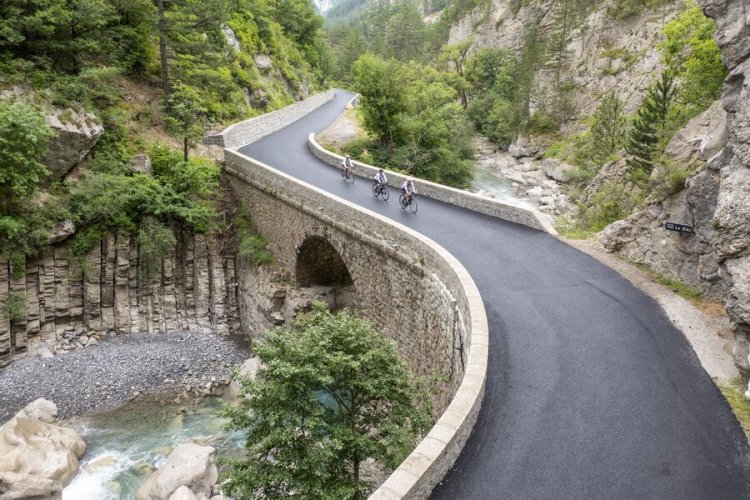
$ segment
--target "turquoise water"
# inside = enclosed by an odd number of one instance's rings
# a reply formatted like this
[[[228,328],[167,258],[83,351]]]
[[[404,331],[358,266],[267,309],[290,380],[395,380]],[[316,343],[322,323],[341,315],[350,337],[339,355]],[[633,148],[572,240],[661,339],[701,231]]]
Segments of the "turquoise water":
[[[488,192],[493,196],[489,196],[499,201],[521,206],[532,206],[526,201],[518,198],[512,186],[512,182],[501,176],[495,169],[477,163],[475,166],[475,174],[472,183],[472,190],[486,196]]]
[[[81,467],[77,476],[63,491],[63,500],[109,500],[133,498],[138,488],[154,470],[163,465],[172,449],[180,443],[191,442],[216,447],[218,455],[225,456],[238,453],[244,445],[243,435],[236,432],[229,433],[224,428],[227,420],[219,415],[222,402],[221,398],[205,398],[200,400],[178,405],[150,403],[133,404],[113,412],[92,417],[81,418],[70,424],[80,432],[87,444],[87,451],[81,461]]]

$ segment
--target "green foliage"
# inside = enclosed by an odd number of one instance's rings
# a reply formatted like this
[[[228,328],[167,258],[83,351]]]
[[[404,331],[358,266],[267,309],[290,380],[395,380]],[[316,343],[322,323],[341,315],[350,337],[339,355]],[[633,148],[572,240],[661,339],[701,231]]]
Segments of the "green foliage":
[[[207,110],[201,102],[198,92],[194,89],[178,81],[173,87],[167,98],[166,107],[166,122],[168,130],[178,137],[183,138],[183,149],[184,161],[188,161],[190,147],[194,145],[196,141],[202,138],[206,127]]]
[[[607,181],[600,188],[590,201],[586,204],[579,204],[575,217],[578,226],[597,233],[609,224],[626,217],[643,204],[644,200],[643,194],[640,190],[629,187],[622,182],[612,181]]]
[[[591,129],[591,137],[595,151],[595,156],[599,159],[604,159],[612,156],[618,153],[623,145],[626,129],[626,120],[624,114],[622,102],[614,91],[610,91],[602,99],[594,114]]]
[[[607,7],[607,14],[614,20],[628,20],[637,16],[648,10],[653,10],[666,4],[673,3],[675,0],[617,0],[613,4]]]
[[[456,101],[456,90],[446,83],[447,75],[434,69],[413,63],[400,63],[394,60],[386,61],[371,55],[364,55],[355,65],[356,90],[361,94],[361,110],[365,128],[377,139],[368,152],[378,164],[407,172],[416,176],[458,187],[467,187],[473,175],[472,166],[473,151],[470,131],[463,118],[461,107]]]
[[[26,292],[10,292],[7,297],[3,306],[2,316],[4,320],[12,323],[24,319],[26,315]]]
[[[628,164],[631,170],[638,175],[647,177],[654,168],[654,163],[671,135],[667,127],[669,113],[677,91],[672,73],[668,70],[663,72],[660,80],[650,87],[647,94],[637,112],[631,128],[626,149],[629,155]]]
[[[256,267],[273,264],[274,260],[273,254],[267,249],[267,243],[265,239],[257,230],[252,222],[251,215],[248,211],[243,209],[236,214],[233,221],[238,238],[238,255],[243,258],[250,260]]]
[[[686,284],[678,280],[669,277],[662,274],[648,266],[641,264],[634,263],[634,265],[646,273],[655,281],[666,287],[687,300],[696,300],[701,298],[703,294],[701,290],[692,286]]]
[[[658,197],[662,199],[675,194],[683,190],[687,180],[695,171],[695,167],[690,165],[683,165],[672,161],[663,157],[655,169],[650,179],[650,183],[651,191]]]
[[[177,241],[172,230],[152,217],[146,217],[141,223],[137,233],[137,241],[139,253],[139,269],[143,278],[147,281],[158,280],[161,275],[163,260],[175,247]]]
[[[744,396],[747,386],[746,382],[742,377],[738,377],[728,384],[720,384],[719,388],[731,407],[733,412],[739,421],[744,432],[747,438],[750,439],[750,402]]]
[[[406,456],[429,424],[429,397],[398,355],[394,343],[381,334],[368,322],[346,311],[334,315],[318,302],[311,312],[300,315],[292,329],[279,328],[266,333],[253,347],[263,365],[255,380],[242,380],[243,392],[238,408],[227,408],[232,428],[246,431],[247,459],[231,461],[226,490],[231,495],[243,498],[279,498],[293,493],[302,498],[353,499],[365,496],[369,487],[360,477],[360,465],[369,457],[388,467],[394,467]]]
[[[727,71],[722,61],[719,48],[714,38],[716,22],[706,17],[698,5],[693,4],[675,19],[666,24],[663,30],[665,37],[660,46],[665,62],[680,83],[677,101],[681,107],[678,122],[673,128],[681,126],[694,116],[706,109],[720,96],[722,85],[726,77]]]
[[[22,199],[30,197],[36,190],[42,180],[49,172],[40,160],[47,150],[47,145],[53,134],[52,130],[45,122],[44,115],[37,109],[25,101],[0,100],[0,197],[0,215],[11,215],[17,211],[16,204]]]

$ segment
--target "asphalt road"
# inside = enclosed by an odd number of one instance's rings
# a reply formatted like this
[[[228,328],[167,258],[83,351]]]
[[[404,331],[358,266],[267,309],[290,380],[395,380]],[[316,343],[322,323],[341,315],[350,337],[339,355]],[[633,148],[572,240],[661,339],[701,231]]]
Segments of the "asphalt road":
[[[307,150],[307,134],[322,131],[342,112],[351,95],[339,90],[335,99],[286,128],[240,150],[246,154],[337,195],[424,233],[453,253],[474,277],[484,300],[490,327],[490,350],[486,394],[476,427],[455,466],[432,495],[438,499],[622,499],[626,498],[687,499],[750,499],[750,466],[747,442],[733,414],[681,333],[674,328],[658,305],[613,271],[548,234],[419,197],[419,212],[415,216],[399,208],[395,187],[388,203],[373,199],[369,181],[359,179],[354,185],[342,182],[338,170],[320,162]]]

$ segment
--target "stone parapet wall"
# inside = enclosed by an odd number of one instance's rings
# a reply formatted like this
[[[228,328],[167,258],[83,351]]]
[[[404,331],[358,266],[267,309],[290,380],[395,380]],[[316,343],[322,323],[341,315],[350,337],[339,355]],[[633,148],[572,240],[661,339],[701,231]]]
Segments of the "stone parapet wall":
[[[230,176],[235,198],[251,211],[254,223],[268,241],[268,246],[280,264],[293,276],[298,247],[310,236],[320,236],[332,245],[342,257],[351,275],[362,314],[397,342],[398,348],[416,375],[440,375],[446,380],[435,400],[437,423],[414,451],[374,494],[372,498],[426,498],[455,461],[471,433],[481,405],[487,364],[488,342],[487,319],[479,292],[469,274],[453,256],[428,238],[408,228],[318,189],[237,152],[225,149],[225,172]]]
[[[183,233],[178,235],[176,248],[163,260],[161,273],[149,279],[144,278],[143,265],[134,236],[127,234],[110,235],[103,239],[97,247],[82,258],[74,257],[68,244],[49,246],[39,258],[26,260],[25,270],[13,278],[13,266],[7,259],[0,259],[0,368],[24,357],[45,352],[54,354],[77,348],[81,337],[103,336],[109,333],[162,332],[186,330],[227,334],[239,324],[234,283],[234,257],[222,255],[221,241],[216,237]]]
[[[220,133],[209,135],[204,139],[204,144],[232,149],[249,144],[292,123],[332,99],[335,95],[333,89],[323,93],[317,94],[309,98],[278,110],[232,125]]]
[[[415,179],[418,196],[424,196],[473,211],[547,232],[551,234],[557,234],[549,219],[536,210],[507,204],[472,193],[422,179]],[[324,149],[315,139],[315,134],[311,133],[308,140],[309,149],[318,158],[329,165],[340,168],[344,157]],[[379,168],[357,161],[353,161],[353,170],[355,175],[369,179],[373,178]],[[401,186],[408,176],[392,171],[387,171],[389,182],[393,185]]]

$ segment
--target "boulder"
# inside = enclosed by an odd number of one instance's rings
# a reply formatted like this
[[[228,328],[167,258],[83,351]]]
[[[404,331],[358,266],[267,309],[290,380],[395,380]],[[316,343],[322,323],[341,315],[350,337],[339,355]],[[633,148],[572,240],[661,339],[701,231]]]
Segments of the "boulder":
[[[690,120],[687,125],[676,133],[665,148],[665,154],[674,161],[684,165],[689,165],[701,160],[708,160],[722,149],[726,145],[728,138],[727,115],[720,101],[717,100],[704,112]]]
[[[266,107],[269,103],[269,99],[267,94],[264,90],[260,89],[256,89],[249,93],[249,103],[251,107],[258,109],[262,109]]]
[[[79,459],[85,451],[86,444],[75,430],[48,423],[57,413],[57,409],[51,401],[37,400],[26,407],[0,428],[0,471],[20,474],[37,479],[55,481],[65,486],[75,475],[79,467]]]
[[[54,244],[59,243],[67,239],[71,236],[76,233],[76,226],[72,220],[64,220],[56,223],[52,227],[49,239],[49,244]]]
[[[129,168],[132,173],[148,175],[149,176],[153,175],[153,171],[152,162],[150,158],[147,154],[142,153],[134,156],[130,161]]]
[[[546,176],[558,182],[566,182],[570,181],[571,176],[577,169],[576,167],[552,158],[542,160],[541,167]]]
[[[256,357],[246,360],[240,368],[238,373],[239,377],[254,379],[262,365]],[[225,391],[225,398],[232,403],[237,403],[240,391],[240,384],[238,380],[232,380]]]
[[[253,58],[255,63],[258,70],[265,72],[270,70],[273,66],[271,58],[267,55],[263,54],[257,54],[253,56]]]
[[[39,420],[46,423],[54,423],[57,418],[58,410],[55,404],[51,401],[41,398],[39,398],[26,406],[15,415],[22,417],[35,420]]]
[[[5,500],[36,500],[51,499],[58,500],[62,498],[62,484],[57,480],[41,478],[29,475],[5,471],[0,471],[0,499]]]
[[[169,500],[198,500],[198,497],[186,486],[180,486],[169,498]]]
[[[47,155],[43,163],[51,170],[47,180],[52,181],[63,178],[69,171],[87,155],[96,144],[104,131],[104,127],[100,124],[96,116],[81,109],[67,108],[63,109],[56,109],[45,117],[46,122],[56,133],[50,143]]]
[[[173,450],[164,466],[152,474],[138,490],[135,496],[135,500],[167,500],[182,486],[187,486],[195,496],[209,496],[218,476],[218,472],[213,460],[214,448],[187,443],[179,445]]]
[[[602,187],[606,183],[610,181],[626,184],[624,185],[633,185],[629,180],[629,171],[625,160],[619,160],[617,161],[608,163],[602,166],[600,171],[588,185],[585,189],[581,197],[581,201],[585,203],[590,201]]]
[[[224,34],[227,45],[231,48],[236,52],[241,52],[242,44],[231,27],[227,25],[223,25],[221,29]]]

